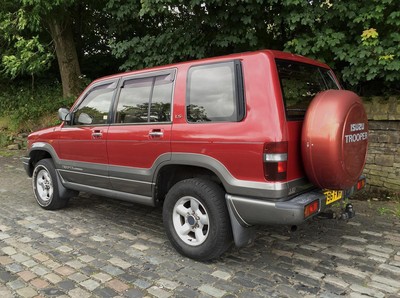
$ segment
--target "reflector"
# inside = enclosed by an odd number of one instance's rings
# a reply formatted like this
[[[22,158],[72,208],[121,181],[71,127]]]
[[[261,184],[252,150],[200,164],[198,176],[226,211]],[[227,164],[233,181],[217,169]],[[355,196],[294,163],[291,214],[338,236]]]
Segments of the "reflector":
[[[313,214],[318,212],[319,208],[319,200],[316,200],[312,202],[305,206],[304,211],[304,218],[306,218],[312,215]]]

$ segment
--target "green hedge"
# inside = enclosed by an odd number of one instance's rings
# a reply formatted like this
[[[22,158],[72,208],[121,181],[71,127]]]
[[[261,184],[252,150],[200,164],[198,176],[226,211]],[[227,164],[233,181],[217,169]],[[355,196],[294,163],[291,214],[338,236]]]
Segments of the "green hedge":
[[[57,110],[61,107],[71,106],[75,99],[74,98],[66,99],[62,97],[62,92],[61,85],[57,83],[50,84],[45,82],[39,84],[32,90],[28,82],[9,84],[3,82],[0,86],[2,90],[0,97],[0,125],[0,130],[6,131],[7,134],[15,134],[21,132],[30,132],[42,126],[57,124]]]

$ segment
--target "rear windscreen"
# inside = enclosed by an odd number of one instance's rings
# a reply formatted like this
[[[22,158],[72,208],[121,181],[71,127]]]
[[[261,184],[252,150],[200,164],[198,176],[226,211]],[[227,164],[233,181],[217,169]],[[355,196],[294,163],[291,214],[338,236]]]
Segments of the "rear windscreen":
[[[303,119],[308,106],[317,93],[330,89],[340,89],[333,77],[331,70],[324,68],[308,64],[285,60],[281,60],[277,59],[276,61],[286,112],[286,116],[288,120],[299,120]]]

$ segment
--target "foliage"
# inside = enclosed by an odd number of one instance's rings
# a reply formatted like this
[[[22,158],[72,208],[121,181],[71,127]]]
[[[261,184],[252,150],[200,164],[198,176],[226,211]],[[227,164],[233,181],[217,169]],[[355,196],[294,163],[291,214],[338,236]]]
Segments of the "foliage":
[[[113,73],[117,70],[116,61],[112,56],[108,44],[109,37],[108,32],[108,23],[110,15],[104,11],[106,0],[57,0],[53,1],[45,0],[3,0],[0,10],[0,52],[2,56],[0,60],[2,75],[7,78],[23,79],[25,75],[34,76],[60,77],[62,71],[68,71],[67,67],[62,67],[58,72],[56,56],[60,60],[60,51],[73,49],[74,45],[71,41],[75,42],[77,52],[84,74],[92,78],[107,74]],[[52,26],[58,26],[61,33],[70,28],[74,39],[68,39],[70,46],[56,46],[58,41]],[[78,75],[64,76],[73,79],[74,85],[79,86]],[[63,41],[67,43],[67,38],[62,36]],[[73,69],[79,69],[79,65]],[[70,60],[68,64],[73,64]],[[71,54],[68,59],[72,58]]]
[[[285,49],[304,55],[326,61],[331,67],[335,68],[343,81],[350,87],[356,88],[358,92],[364,95],[379,95],[384,87],[388,93],[400,92],[400,34],[398,30],[400,23],[400,7],[397,0],[332,1],[328,0],[318,1],[303,1],[285,0],[283,13],[276,20],[283,18],[286,22],[286,26],[290,29]]]
[[[64,99],[61,95],[59,83],[52,84],[48,84],[48,82],[41,82],[38,89],[33,91],[29,88],[29,84],[22,82],[23,83],[6,86],[1,86],[2,92],[0,95],[0,119],[7,119],[7,134],[14,134],[21,131],[30,132],[39,128],[38,126],[44,127],[58,123],[57,122],[57,110],[63,106],[71,106],[75,98]],[[46,123],[43,123],[42,119],[46,119]]]
[[[13,53],[11,53],[2,57],[2,61],[4,68],[4,72],[11,77],[14,78],[22,74],[28,74],[32,76],[46,70],[50,67],[50,63],[54,56],[39,42],[37,35],[30,39],[25,39],[18,35],[14,44]]]
[[[400,93],[400,32],[400,9],[397,0],[315,0],[311,1],[289,0],[211,0],[207,1],[197,0],[178,1],[171,0],[3,0],[0,9],[0,50],[3,75],[19,78],[23,75],[47,75],[52,78],[57,72],[56,68],[54,36],[49,35],[49,19],[68,20],[65,24],[72,29],[82,73],[92,79],[107,74],[115,73],[119,65],[122,70],[134,69],[206,57],[265,48],[289,51],[324,61],[333,68],[347,88],[352,88],[362,95],[375,95]]]
[[[391,215],[400,218],[400,203],[396,203],[398,204],[393,204],[392,208],[384,207],[382,207],[378,208],[378,213],[379,211],[380,215]]]
[[[8,4],[0,10],[0,30],[2,45],[0,52],[2,52],[2,57],[1,61],[3,69],[3,73],[12,78],[26,74],[32,77],[49,69],[53,56],[48,46],[42,43],[38,35],[34,35],[32,29],[36,28],[37,20],[17,5],[18,1],[15,5]]]
[[[397,0],[359,0],[343,1],[318,0],[310,1],[288,0],[275,0],[263,1],[259,0],[229,1],[216,0],[204,1],[197,0],[183,1],[161,0],[109,0],[107,8],[112,17],[113,38],[110,42],[114,55],[126,61],[120,69],[133,69],[236,52],[266,48],[290,51],[324,61],[333,67],[347,87],[355,89],[363,95],[379,95],[383,92],[400,92],[400,34],[398,30],[400,23],[400,11]]]
[[[117,58],[122,58],[126,61],[120,68],[124,70],[135,68],[139,68],[186,60],[257,49],[261,48],[282,46],[279,40],[273,39],[273,31],[269,30],[267,21],[271,16],[268,1],[222,1],[218,0],[204,1],[193,0],[189,1],[155,0],[109,0],[107,8],[112,17],[111,31],[113,30],[114,38],[111,42],[113,53]]]

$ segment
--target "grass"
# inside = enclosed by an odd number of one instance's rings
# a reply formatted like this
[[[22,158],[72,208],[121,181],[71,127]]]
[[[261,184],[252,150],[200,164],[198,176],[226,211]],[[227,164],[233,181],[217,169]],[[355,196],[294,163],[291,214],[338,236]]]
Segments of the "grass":
[[[380,215],[387,215],[394,216],[400,219],[400,192],[395,192],[388,195],[384,199],[387,203],[389,203],[382,207],[378,207],[377,210]]]
[[[45,81],[37,85],[34,91],[28,82],[0,82],[0,83],[2,91],[0,94],[0,149],[5,148],[13,142],[21,132],[29,133],[39,129],[56,125],[60,122],[57,116],[57,110],[61,107],[67,107],[73,104],[75,98],[66,99],[62,97],[62,89],[60,83]],[[8,154],[3,149],[0,154],[4,156]]]
[[[400,218],[400,203],[397,202],[396,204],[395,202],[393,208],[383,207],[379,207],[378,210],[379,214],[382,215],[392,215],[398,218]]]
[[[24,150],[10,150],[2,148],[0,148],[0,157],[11,157],[22,156],[26,153],[25,152]]]

